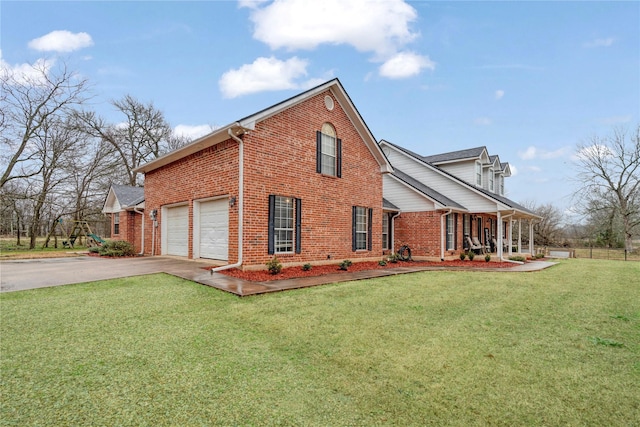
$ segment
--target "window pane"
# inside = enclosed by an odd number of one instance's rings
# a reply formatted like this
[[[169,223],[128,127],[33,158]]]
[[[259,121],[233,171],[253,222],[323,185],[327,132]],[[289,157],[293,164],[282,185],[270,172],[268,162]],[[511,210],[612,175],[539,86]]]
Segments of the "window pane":
[[[323,125],[323,131],[321,134],[321,148],[322,152],[321,161],[321,172],[324,174],[331,175],[335,176],[336,172],[336,143],[335,132],[329,124],[331,134],[324,133],[326,129]]]
[[[367,224],[367,209],[363,207],[356,207],[356,249],[358,250],[367,249],[367,237],[368,233]]]
[[[274,247],[276,253],[293,252],[293,201],[291,198],[276,196],[275,202],[274,229]]]

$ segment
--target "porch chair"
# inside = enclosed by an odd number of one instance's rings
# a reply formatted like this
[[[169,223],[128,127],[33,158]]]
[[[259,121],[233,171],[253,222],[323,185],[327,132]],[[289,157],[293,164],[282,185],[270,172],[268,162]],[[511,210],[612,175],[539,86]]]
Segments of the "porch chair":
[[[485,246],[481,244],[477,237],[472,237],[472,241],[474,246],[479,248],[480,249],[480,253],[484,254],[486,250]]]
[[[473,237],[474,241],[468,236],[466,236],[466,239],[470,250],[474,251],[474,253],[479,253],[477,254],[483,253],[483,246],[478,243],[473,242],[478,239],[474,238]]]

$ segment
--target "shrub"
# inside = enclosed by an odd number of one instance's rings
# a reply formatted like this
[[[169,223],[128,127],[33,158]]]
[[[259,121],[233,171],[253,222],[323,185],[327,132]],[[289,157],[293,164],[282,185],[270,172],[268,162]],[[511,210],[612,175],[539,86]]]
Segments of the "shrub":
[[[387,264],[388,263],[384,260],[379,260],[381,261],[378,261],[379,266],[386,266]]]
[[[100,250],[101,248],[97,246],[92,247],[88,248],[88,251],[91,253],[100,253]]]
[[[398,254],[396,253],[391,253],[387,258],[389,262],[393,263],[397,263],[400,258]]]
[[[341,262],[339,266],[340,268],[340,270],[344,270],[347,271],[348,269],[352,264],[353,263],[349,260],[345,260]]]
[[[535,255],[535,258],[538,259],[544,258],[546,256],[542,253],[539,253]]]
[[[110,240],[105,243],[99,248],[98,253],[102,256],[118,257],[127,256],[131,256],[135,255],[135,250],[132,244],[126,241],[120,240]]]
[[[270,261],[266,263],[267,268],[270,273],[275,275],[280,273],[282,269],[282,265],[279,261],[277,257],[274,256]]]
[[[490,254],[486,254],[484,258],[486,262],[489,262],[491,260],[491,256]]]
[[[460,253],[459,257],[461,261],[464,261],[466,257],[466,255],[463,251],[462,253]]]
[[[469,260],[472,261],[474,260],[475,254],[473,251],[470,251],[468,254]]]
[[[509,260],[521,262],[525,262],[527,260],[522,256],[512,256],[508,258],[510,259]]]
[[[312,265],[308,263],[307,263],[303,265],[302,268],[303,271],[310,271],[312,269]]]

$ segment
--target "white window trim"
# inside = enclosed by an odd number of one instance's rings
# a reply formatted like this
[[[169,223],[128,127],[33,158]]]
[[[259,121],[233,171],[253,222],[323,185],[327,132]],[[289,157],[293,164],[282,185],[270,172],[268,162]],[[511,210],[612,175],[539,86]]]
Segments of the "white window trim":
[[[495,185],[494,180],[495,182],[495,177],[494,173],[495,173],[493,168],[490,168],[489,171],[489,191],[494,192],[495,192]]]
[[[290,197],[275,195],[274,218],[274,223],[277,223],[277,219],[280,218],[276,216],[278,211],[277,207],[278,205],[278,201],[284,199],[288,199],[290,204],[291,216],[286,218],[291,221],[291,227],[276,227],[275,224],[273,230],[274,246],[273,246],[275,254],[293,254],[295,251],[295,212],[294,199]],[[278,233],[282,231],[287,232],[291,232],[291,250],[280,250],[277,239]]]
[[[368,209],[365,207],[357,206],[356,209],[356,251],[362,251],[367,250],[368,246]],[[358,235],[361,235],[364,234],[364,247],[358,247]],[[363,223],[358,220],[364,217],[364,231],[358,230],[358,225]],[[363,211],[362,215],[360,215],[360,211]]]
[[[383,214],[382,223],[382,241],[383,245],[382,249],[385,250],[389,250],[391,245],[389,239],[390,235],[389,230],[389,225],[390,221],[388,213],[384,212]],[[385,236],[387,237],[386,240],[386,246],[385,243]]]
[[[453,213],[449,213],[446,218],[446,250],[451,251],[449,250],[454,250],[455,246],[455,225],[454,221],[455,217]]]
[[[475,182],[476,182],[476,186],[482,187],[482,180],[483,182],[482,175],[483,175],[482,170],[482,166],[481,162],[477,160],[475,163],[475,173],[476,177]]]
[[[321,129],[321,173],[324,175],[333,176],[337,176],[337,134],[333,125],[328,123],[324,123]],[[330,143],[329,137],[331,140],[332,138],[333,154],[327,153],[324,148],[325,138],[327,138],[327,143]],[[326,127],[330,127],[333,133],[333,135],[324,132]],[[325,167],[331,166],[332,172],[325,170]],[[325,158],[328,160],[325,163]],[[330,161],[327,159],[331,159]]]

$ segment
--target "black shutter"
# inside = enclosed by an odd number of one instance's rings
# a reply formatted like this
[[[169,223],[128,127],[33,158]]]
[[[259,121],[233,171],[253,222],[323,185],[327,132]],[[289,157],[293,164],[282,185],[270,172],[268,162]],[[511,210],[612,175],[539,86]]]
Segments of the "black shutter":
[[[353,206],[352,209],[352,251],[356,252],[356,228],[357,214],[356,210],[357,210],[356,206]]]
[[[367,246],[368,251],[372,251],[372,227],[373,209],[369,208],[368,211],[368,218],[367,243],[368,248]]]
[[[318,130],[316,133],[316,172],[321,174],[322,170],[322,133]]]
[[[457,250],[458,246],[457,244],[458,242],[458,213],[455,213],[454,216],[454,250]]]
[[[295,253],[300,255],[301,251],[301,199],[296,198],[295,201]]]
[[[337,139],[336,152],[336,176],[341,179],[342,159],[342,144],[341,139]]]
[[[275,195],[269,195],[269,200],[268,223],[268,254],[271,255],[275,253],[274,242],[274,237],[275,215]]]

